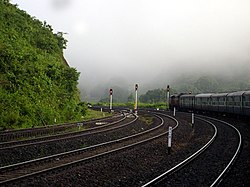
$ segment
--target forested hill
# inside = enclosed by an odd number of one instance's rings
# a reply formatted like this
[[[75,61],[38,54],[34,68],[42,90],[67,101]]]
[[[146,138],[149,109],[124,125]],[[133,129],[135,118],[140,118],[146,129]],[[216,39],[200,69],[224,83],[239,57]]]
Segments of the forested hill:
[[[181,76],[177,79],[171,84],[170,85],[171,89],[170,92],[171,94],[176,93],[191,93],[195,94],[202,93],[224,93],[237,91],[250,90],[250,77],[249,73],[243,73],[240,75],[236,75],[226,78],[222,76],[202,76],[198,77],[198,78],[192,75],[186,76]],[[164,89],[156,89],[147,91],[145,94],[141,95],[139,99],[141,102],[148,103],[153,103],[162,102],[166,101],[166,88]]]
[[[74,68],[70,68],[63,57],[63,50],[66,46],[66,41],[63,37],[62,32],[54,33],[52,27],[45,22],[40,21],[17,8],[17,6],[11,4],[6,0],[0,0],[0,130],[16,127],[18,128],[52,124],[56,122],[62,122],[79,119],[81,115],[83,115],[85,111],[84,107],[79,102],[79,92],[77,88],[77,83],[79,74]]]

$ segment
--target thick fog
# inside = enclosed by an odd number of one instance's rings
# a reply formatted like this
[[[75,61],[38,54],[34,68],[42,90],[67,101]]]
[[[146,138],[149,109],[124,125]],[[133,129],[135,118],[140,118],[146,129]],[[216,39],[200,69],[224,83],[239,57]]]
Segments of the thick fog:
[[[55,32],[63,31],[68,41],[67,49],[63,52],[70,66],[75,67],[81,74],[79,82],[79,87],[87,100],[100,88],[108,90],[110,86],[120,86],[129,91],[133,89],[134,83],[138,83],[143,90],[162,87],[172,82],[182,74],[218,74],[229,76],[250,70],[250,0],[244,0],[39,0],[28,1],[18,0],[12,0],[12,3],[18,4],[20,8],[42,21],[45,21],[53,27]]]

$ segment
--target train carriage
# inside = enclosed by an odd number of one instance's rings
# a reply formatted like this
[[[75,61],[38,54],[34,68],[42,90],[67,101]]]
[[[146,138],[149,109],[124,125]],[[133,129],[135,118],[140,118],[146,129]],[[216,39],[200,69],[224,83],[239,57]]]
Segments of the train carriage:
[[[242,105],[243,107],[243,94],[246,92],[244,91],[240,91],[236,92],[230,93],[227,95],[227,111],[228,113],[239,114],[243,114]]]
[[[211,110],[215,112],[219,112],[224,113],[227,111],[227,97],[228,93],[220,93],[216,94],[212,94],[211,97]]]
[[[212,94],[210,93],[206,94],[199,94],[195,96],[195,109],[200,110],[209,110],[207,111],[211,110],[211,98]]]
[[[184,110],[194,110],[195,102],[195,95],[187,94],[180,96],[180,107]]]
[[[246,93],[245,91],[242,98],[243,100],[243,104],[242,102],[243,106],[242,104],[243,110],[243,114],[247,116],[250,116],[250,91],[246,91]]]
[[[241,91],[229,93],[209,93],[193,95],[189,94],[178,94],[171,96],[170,102],[171,106],[171,110],[174,107],[181,109],[179,110],[192,111],[207,111],[223,113],[223,114],[228,113],[239,115],[250,116],[250,90],[248,91]]]

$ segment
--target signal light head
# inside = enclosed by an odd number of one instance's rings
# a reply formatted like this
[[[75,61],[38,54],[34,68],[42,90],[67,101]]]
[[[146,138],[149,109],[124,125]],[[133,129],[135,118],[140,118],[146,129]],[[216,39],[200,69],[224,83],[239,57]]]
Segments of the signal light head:
[[[135,90],[138,90],[138,84],[135,84]]]
[[[171,86],[167,85],[167,91],[170,91],[170,87]]]

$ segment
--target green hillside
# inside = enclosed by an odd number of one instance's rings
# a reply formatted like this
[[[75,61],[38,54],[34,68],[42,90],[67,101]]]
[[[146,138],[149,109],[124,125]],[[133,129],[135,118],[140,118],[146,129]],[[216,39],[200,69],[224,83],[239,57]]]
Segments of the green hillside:
[[[0,102],[0,129],[13,128],[19,128],[50,124],[80,119],[85,112],[85,106],[79,101],[79,92],[77,88],[77,84],[79,73],[73,68],[69,67],[63,57],[63,50],[66,46],[66,41],[61,32],[54,34],[51,26],[32,17],[25,12],[19,9],[14,5],[10,4],[7,0],[0,0]]]

